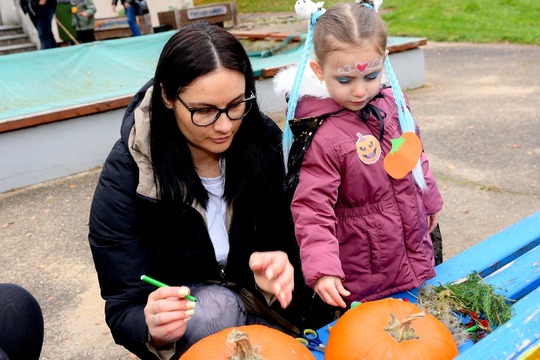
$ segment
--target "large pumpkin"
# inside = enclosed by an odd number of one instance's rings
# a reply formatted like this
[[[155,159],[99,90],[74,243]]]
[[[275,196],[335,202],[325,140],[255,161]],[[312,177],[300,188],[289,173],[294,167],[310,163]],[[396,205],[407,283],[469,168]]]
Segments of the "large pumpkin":
[[[346,312],[331,329],[326,349],[325,360],[384,360],[388,359],[419,360],[425,359],[440,360],[451,359],[458,355],[458,349],[451,332],[436,318],[430,314],[424,312],[415,305],[409,302],[389,298],[369,302],[365,302]]]
[[[188,349],[180,358],[180,360],[267,360],[314,360],[315,358],[305,346],[291,336],[272,328],[261,325],[247,325],[236,327],[228,328],[200,340]]]

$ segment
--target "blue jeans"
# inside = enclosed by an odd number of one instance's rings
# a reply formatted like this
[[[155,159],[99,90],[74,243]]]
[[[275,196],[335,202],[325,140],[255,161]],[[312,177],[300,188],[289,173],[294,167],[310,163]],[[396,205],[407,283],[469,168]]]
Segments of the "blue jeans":
[[[125,8],[128,22],[130,28],[132,33],[132,36],[139,36],[141,35],[141,31],[136,21],[135,7],[132,5],[127,8]]]
[[[177,351],[176,355],[181,355],[191,346],[201,339],[205,337],[230,327],[254,324],[260,324],[276,328],[280,327],[272,325],[264,319],[248,312],[244,303],[240,296],[233,291],[223,286],[215,284],[206,284],[190,285],[191,294],[197,298],[197,303],[194,314],[186,327],[186,332],[182,338],[177,342]]]
[[[41,45],[41,49],[47,49],[59,47],[56,41],[52,29],[52,21],[54,17],[55,13],[55,8],[47,5],[42,5],[44,6],[39,6],[36,12],[35,23]]]

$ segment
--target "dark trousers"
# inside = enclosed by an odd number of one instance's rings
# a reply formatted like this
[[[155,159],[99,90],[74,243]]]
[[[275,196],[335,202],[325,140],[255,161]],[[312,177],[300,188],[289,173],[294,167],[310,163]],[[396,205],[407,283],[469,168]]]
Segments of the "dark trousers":
[[[47,5],[38,6],[35,13],[35,19],[32,19],[36,27],[40,41],[41,45],[41,49],[47,49],[59,47],[56,41],[52,29],[52,23],[55,13],[55,8]]]
[[[44,335],[44,324],[42,312],[40,306],[35,298],[26,289],[14,284],[2,283],[0,286],[0,360],[38,360],[41,352]]]
[[[77,30],[77,40],[81,43],[87,43],[95,41],[94,30],[92,29],[88,30]]]

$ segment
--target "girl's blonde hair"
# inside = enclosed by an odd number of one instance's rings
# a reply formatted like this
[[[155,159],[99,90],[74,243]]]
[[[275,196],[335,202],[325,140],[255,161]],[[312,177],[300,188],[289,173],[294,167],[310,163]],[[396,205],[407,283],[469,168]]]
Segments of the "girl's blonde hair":
[[[373,10],[371,1],[360,1],[358,4],[354,3],[344,3],[335,5],[318,18],[314,31],[313,36],[314,49],[317,60],[322,64],[328,54],[334,51],[342,50],[345,45],[364,47],[371,45],[375,45],[380,54],[384,56],[387,45],[387,32],[386,25],[377,12]]]

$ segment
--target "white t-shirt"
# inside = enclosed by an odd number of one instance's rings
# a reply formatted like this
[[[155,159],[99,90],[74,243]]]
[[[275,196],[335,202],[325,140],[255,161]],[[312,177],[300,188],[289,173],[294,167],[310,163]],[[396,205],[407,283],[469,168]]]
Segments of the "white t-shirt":
[[[223,198],[224,186],[224,176],[221,175],[216,178],[205,178],[201,177],[202,184],[208,192],[209,198],[208,204],[205,212],[210,236],[216,255],[216,259],[221,266],[226,266],[228,255],[230,247],[229,246],[228,233],[226,225],[226,216],[227,204]]]

